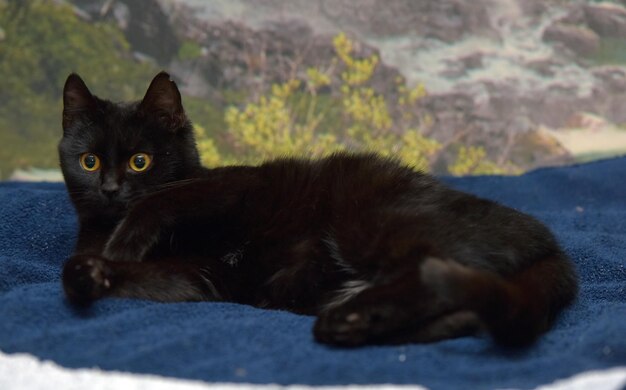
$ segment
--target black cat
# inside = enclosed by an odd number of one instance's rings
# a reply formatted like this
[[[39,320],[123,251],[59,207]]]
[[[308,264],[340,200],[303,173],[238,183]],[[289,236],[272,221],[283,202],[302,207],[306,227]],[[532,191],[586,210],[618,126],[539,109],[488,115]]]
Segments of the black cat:
[[[495,203],[445,187],[433,178],[373,154],[337,154],[318,160],[281,158],[256,166],[234,166],[211,169],[201,168],[191,126],[182,107],[179,91],[166,73],[156,75],[141,103],[117,104],[94,97],[77,74],[70,75],[64,87],[63,136],[58,149],[66,185],[79,217],[80,229],[75,254],[64,266],[63,285],[70,302],[83,305],[107,296],[173,301],[228,301],[315,315],[314,337],[320,342],[349,346],[373,343],[426,342],[472,334],[484,328],[502,345],[526,345],[549,328],[556,315],[574,299],[578,288],[572,265],[547,228],[531,217]]]

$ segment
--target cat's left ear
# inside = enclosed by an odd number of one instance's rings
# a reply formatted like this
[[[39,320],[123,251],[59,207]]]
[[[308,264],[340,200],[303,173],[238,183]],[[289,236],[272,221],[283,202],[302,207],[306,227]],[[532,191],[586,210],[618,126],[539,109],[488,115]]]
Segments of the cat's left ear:
[[[180,93],[174,81],[170,80],[169,74],[165,72],[160,72],[153,79],[139,107],[140,112],[147,116],[152,117],[156,119],[171,131],[175,131],[184,126],[187,121],[182,104]]]

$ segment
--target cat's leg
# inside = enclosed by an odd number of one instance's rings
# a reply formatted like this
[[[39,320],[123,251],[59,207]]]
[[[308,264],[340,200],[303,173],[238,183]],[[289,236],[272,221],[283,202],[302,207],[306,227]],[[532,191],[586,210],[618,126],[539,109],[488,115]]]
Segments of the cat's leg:
[[[141,261],[149,250],[156,244],[162,232],[187,219],[200,219],[209,221],[217,215],[228,216],[232,213],[241,214],[246,197],[255,185],[256,177],[252,174],[234,174],[227,176],[221,175],[214,177],[189,181],[146,196],[131,208],[126,216],[118,225],[107,242],[103,254],[105,258],[117,261]]]
[[[429,258],[422,263],[418,271],[409,270],[402,276],[387,283],[369,288],[343,304],[321,313],[314,327],[316,340],[331,344],[355,346],[370,343],[427,342],[465,335],[484,326],[499,344],[512,346],[527,344],[548,329],[557,313],[574,297],[572,286],[558,285],[560,276],[569,271],[567,262],[558,258],[544,258],[513,277],[506,279],[494,273],[470,268],[455,262]]]
[[[399,335],[396,339],[389,337],[388,342],[397,344],[410,342],[415,343],[429,343],[449,339],[476,335],[484,330],[482,322],[476,314],[470,311],[459,311],[443,315],[429,322],[404,333]]]
[[[314,328],[314,335],[319,342],[333,345],[348,346],[358,346],[366,344],[387,344],[430,343],[448,339],[475,335],[483,331],[484,327],[479,317],[474,312],[461,310],[447,314],[443,314],[431,320],[424,319],[422,323],[405,319],[404,325],[392,324],[388,321],[389,317],[394,310],[380,305],[369,307],[369,310],[340,308],[328,313],[323,313],[318,320]],[[403,317],[395,312],[396,320]]]
[[[144,299],[167,302],[211,300],[221,300],[222,298],[211,278],[211,273],[209,269],[193,263],[174,261],[134,262],[125,262],[111,261],[99,256],[85,255],[76,255],[69,259],[64,266],[62,277],[63,285],[68,300],[74,304],[85,305],[104,297],[118,297]]]
[[[350,299],[337,305],[331,302],[328,309],[322,309],[314,328],[314,334],[317,340],[326,343],[347,346],[356,346],[364,344],[380,343],[432,342],[445,338],[459,337],[467,334],[469,328],[473,329],[477,328],[477,316],[457,315],[463,311],[453,291],[445,291],[441,282],[441,268],[448,266],[449,262],[429,257],[419,266],[403,269],[400,275],[369,287]]]

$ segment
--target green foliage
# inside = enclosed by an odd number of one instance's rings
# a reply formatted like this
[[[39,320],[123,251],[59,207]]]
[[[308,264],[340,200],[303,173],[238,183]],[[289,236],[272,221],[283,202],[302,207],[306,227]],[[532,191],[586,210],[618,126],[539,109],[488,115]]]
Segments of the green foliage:
[[[422,84],[410,89],[402,80],[398,80],[396,101],[380,94],[369,84],[379,62],[377,55],[358,59],[353,52],[353,43],[342,33],[332,40],[337,57],[325,67],[306,69],[301,79],[274,85],[260,98],[250,102],[245,91],[220,91],[227,108],[217,107],[203,99],[184,96],[185,110],[194,123],[203,164],[213,166],[238,162],[253,163],[278,155],[322,156],[340,150],[368,150],[395,157],[418,169],[429,170],[437,156],[452,145],[444,146],[423,132],[433,124],[431,118],[419,108],[419,102],[427,94]],[[0,24],[3,36],[0,42],[0,142],[0,178],[7,178],[15,168],[34,166],[43,168],[58,167],[56,145],[61,135],[60,116],[63,83],[70,72],[78,72],[95,94],[119,101],[135,100],[145,93],[146,82],[158,71],[152,65],[134,61],[128,42],[115,26],[105,23],[89,23],[78,18],[70,6],[44,0],[4,2],[0,0]],[[449,171],[457,174],[499,172],[495,165],[486,161],[483,153],[459,149],[457,160]],[[193,42],[184,42],[178,56],[183,59],[193,59],[202,54],[200,46]]]
[[[204,99],[190,96],[186,96],[183,98],[184,108],[187,116],[193,121],[194,125],[197,125],[203,128],[203,134],[216,140],[225,138],[226,134],[225,133],[226,125],[224,119],[224,114],[222,109]]]
[[[178,52],[178,58],[182,60],[192,60],[197,58],[202,55],[202,50],[201,46],[196,43],[192,41],[184,41],[181,46]]]
[[[58,165],[55,147],[61,133],[60,119],[62,86],[69,72],[78,72],[95,93],[119,100],[126,100],[135,98],[145,91],[145,81],[154,75],[155,69],[148,65],[135,63],[131,57],[128,44],[118,29],[108,24],[91,24],[78,19],[70,7],[41,0],[26,1],[0,2],[0,25],[4,31],[4,38],[0,43],[0,99],[0,140],[4,146],[0,152],[0,177],[5,178],[17,167],[27,166],[54,167]]]
[[[215,167],[221,164],[225,164],[224,158],[220,154],[212,138],[208,137],[205,129],[201,125],[195,124],[194,126],[194,130],[197,141],[197,146],[199,153],[201,157],[201,162],[204,166],[209,167]]]
[[[600,40],[599,48],[592,54],[588,57],[595,65],[622,65],[626,64],[626,42],[620,38],[607,38],[605,37]]]
[[[451,174],[458,176],[472,174],[478,175],[493,174],[503,174],[508,172],[491,161],[485,159],[486,153],[483,147],[471,146],[460,146],[458,153],[457,160],[447,168]]]
[[[130,58],[129,46],[120,31],[111,25],[99,23],[91,24],[78,19],[69,6],[59,6],[48,1],[38,0],[25,2],[10,2],[0,8],[0,24],[5,30],[6,37],[0,46],[0,72],[11,77],[3,77],[0,93],[44,94],[52,98],[58,98],[62,90],[63,83],[70,72],[76,72],[82,75],[87,83],[103,95],[120,100],[135,98],[138,91],[142,90],[144,75],[150,75],[155,71],[151,66],[134,63]],[[124,83],[119,80],[129,81]]]
[[[234,154],[227,159],[250,163],[255,163],[270,157],[290,155],[318,157],[340,150],[359,150],[374,151],[385,156],[392,156],[417,169],[428,171],[444,146],[437,141],[424,135],[423,129],[432,126],[432,119],[418,108],[419,101],[427,94],[422,84],[409,89],[402,79],[397,82],[397,100],[392,108],[388,99],[369,85],[379,60],[376,56],[357,59],[353,53],[353,43],[343,34],[338,34],[333,41],[336,57],[329,69],[335,69],[335,73],[317,68],[307,68],[305,81],[290,80],[282,84],[273,85],[268,93],[242,107],[232,106],[226,110],[225,119],[229,135],[233,138]],[[504,171],[485,159],[484,148],[459,148],[456,160],[449,171],[454,174],[489,173],[500,173]],[[332,86],[332,80],[340,80],[334,95],[320,94],[320,88]],[[210,159],[216,158],[213,150],[209,149]],[[393,115],[390,108],[395,110]]]
[[[301,155],[319,156],[337,150],[337,141],[336,136],[330,133],[317,133],[317,127],[320,119],[312,106],[305,118],[295,118],[290,99],[300,84],[296,79],[280,85],[274,85],[269,95],[261,97],[258,102],[249,104],[243,109],[239,109],[232,106],[226,110],[225,119],[229,132],[235,139],[235,146],[238,160],[252,163],[261,161],[272,156]],[[315,104],[315,100],[311,99],[310,104]]]

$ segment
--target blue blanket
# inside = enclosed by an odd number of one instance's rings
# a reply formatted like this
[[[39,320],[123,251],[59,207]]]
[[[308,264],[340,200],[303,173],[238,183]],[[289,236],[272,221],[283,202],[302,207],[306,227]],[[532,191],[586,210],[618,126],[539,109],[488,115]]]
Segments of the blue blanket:
[[[107,298],[85,311],[77,311],[65,303],[59,279],[61,265],[71,252],[77,232],[75,214],[62,184],[0,183],[0,350],[6,353],[26,352],[68,367],[89,367],[197,379],[212,382],[236,382],[325,385],[394,383],[399,384],[420,384],[432,388],[529,388],[584,371],[626,365],[626,157],[573,167],[544,169],[518,177],[481,177],[445,179],[450,185],[503,203],[534,215],[550,226],[576,264],[581,280],[581,294],[576,304],[561,316],[554,329],[528,349],[516,351],[499,350],[486,338],[465,338],[424,345],[335,349],[314,343],[310,333],[314,318],[280,311],[262,310],[235,304],[205,302],[168,304]]]

